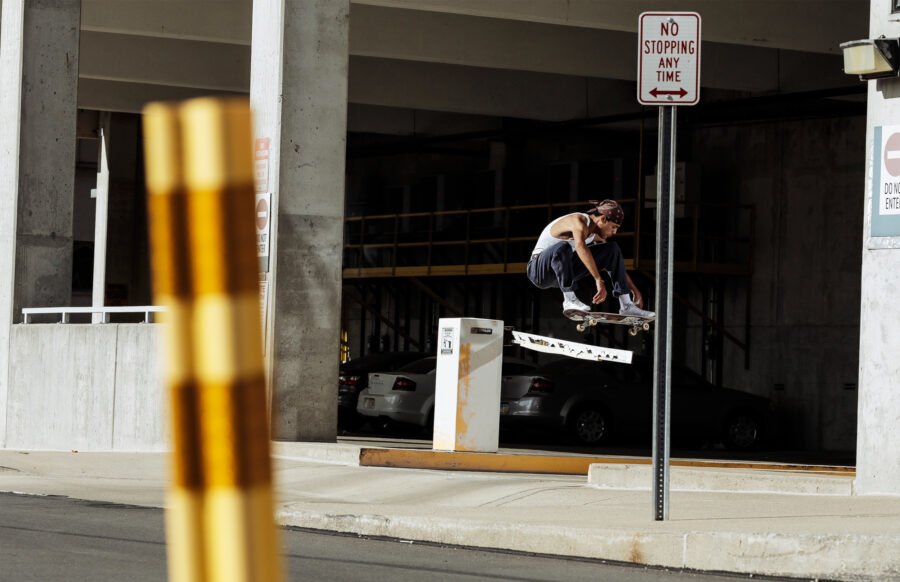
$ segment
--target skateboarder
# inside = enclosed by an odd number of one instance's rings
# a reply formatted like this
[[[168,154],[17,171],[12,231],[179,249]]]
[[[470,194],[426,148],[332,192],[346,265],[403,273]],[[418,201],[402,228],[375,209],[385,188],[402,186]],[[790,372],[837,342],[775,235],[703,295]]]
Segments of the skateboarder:
[[[619,299],[621,314],[654,317],[654,312],[643,310],[643,297],[626,272],[621,251],[617,243],[608,241],[617,231],[624,218],[622,207],[613,200],[591,201],[592,207],[587,213],[578,212],[565,215],[554,220],[544,228],[533,251],[527,267],[527,276],[532,283],[541,289],[560,288],[564,295],[563,312],[568,317],[579,312],[591,312],[591,307],[579,300],[575,293],[578,280],[591,275],[595,281],[596,291],[591,300],[595,304],[601,304],[607,297],[607,291],[599,270],[604,269],[610,274],[613,286],[611,294]]]

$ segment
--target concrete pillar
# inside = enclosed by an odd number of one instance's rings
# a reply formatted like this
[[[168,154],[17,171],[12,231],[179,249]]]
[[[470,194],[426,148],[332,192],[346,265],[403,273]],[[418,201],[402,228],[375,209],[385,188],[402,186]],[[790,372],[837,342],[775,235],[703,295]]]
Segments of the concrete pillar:
[[[257,159],[257,193],[272,193],[272,214],[269,272],[261,275],[267,282],[266,353],[272,395],[273,437],[282,440],[328,441],[336,439],[337,389],[339,353],[348,63],[349,0],[313,0],[302,2],[275,0],[254,0],[251,66],[251,98],[257,139],[268,139],[268,160]]]
[[[72,222],[76,144],[76,107],[80,14],[81,0],[3,0],[0,18],[0,182],[0,447],[5,443],[6,428],[5,424],[10,324],[21,320],[21,308],[28,306],[60,306],[71,304]]]
[[[896,299],[900,283],[900,214],[889,215],[879,212],[880,191],[885,182],[900,183],[900,176],[892,176],[885,170],[881,139],[888,133],[900,133],[900,78],[868,80],[868,110],[866,144],[866,168],[860,324],[859,391],[858,410],[856,491],[861,494],[900,494],[900,356],[900,314]],[[888,20],[892,0],[871,0],[869,39],[883,35],[893,38],[900,37],[900,22]]]
[[[3,0],[0,9],[0,85],[3,89],[0,93],[0,448],[6,445],[6,414],[8,395],[8,378],[9,344],[13,310],[13,302],[16,217],[21,96],[22,32],[24,13],[24,0]]]

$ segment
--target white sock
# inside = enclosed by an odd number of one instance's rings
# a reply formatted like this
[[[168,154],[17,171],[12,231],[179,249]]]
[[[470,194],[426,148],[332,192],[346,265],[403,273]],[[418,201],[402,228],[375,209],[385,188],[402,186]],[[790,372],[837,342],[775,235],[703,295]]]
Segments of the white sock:
[[[620,303],[620,308],[624,308],[628,306],[633,304],[632,298],[630,293],[624,293],[618,296]]]
[[[577,301],[578,299],[574,291],[563,291],[564,299],[571,301]]]

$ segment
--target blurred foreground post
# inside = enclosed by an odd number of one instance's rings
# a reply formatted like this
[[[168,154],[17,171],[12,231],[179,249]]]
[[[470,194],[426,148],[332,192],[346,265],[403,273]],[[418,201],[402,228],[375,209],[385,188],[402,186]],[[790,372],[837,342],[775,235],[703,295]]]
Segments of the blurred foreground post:
[[[165,305],[165,376],[170,396],[172,445],[171,483],[167,497],[167,538],[171,581],[275,581],[280,579],[273,508],[271,468],[257,282],[250,112],[246,99],[197,99],[177,105],[151,104],[144,111],[148,195],[155,302]]]

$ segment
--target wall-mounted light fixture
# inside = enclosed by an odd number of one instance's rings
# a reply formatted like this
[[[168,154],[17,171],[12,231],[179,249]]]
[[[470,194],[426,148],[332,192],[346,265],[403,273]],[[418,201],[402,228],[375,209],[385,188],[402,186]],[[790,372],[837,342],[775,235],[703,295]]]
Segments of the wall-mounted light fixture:
[[[888,39],[883,37],[875,39],[866,39],[846,42],[839,45],[843,52],[845,73],[858,75],[863,80],[898,76],[900,69],[900,39]]]

